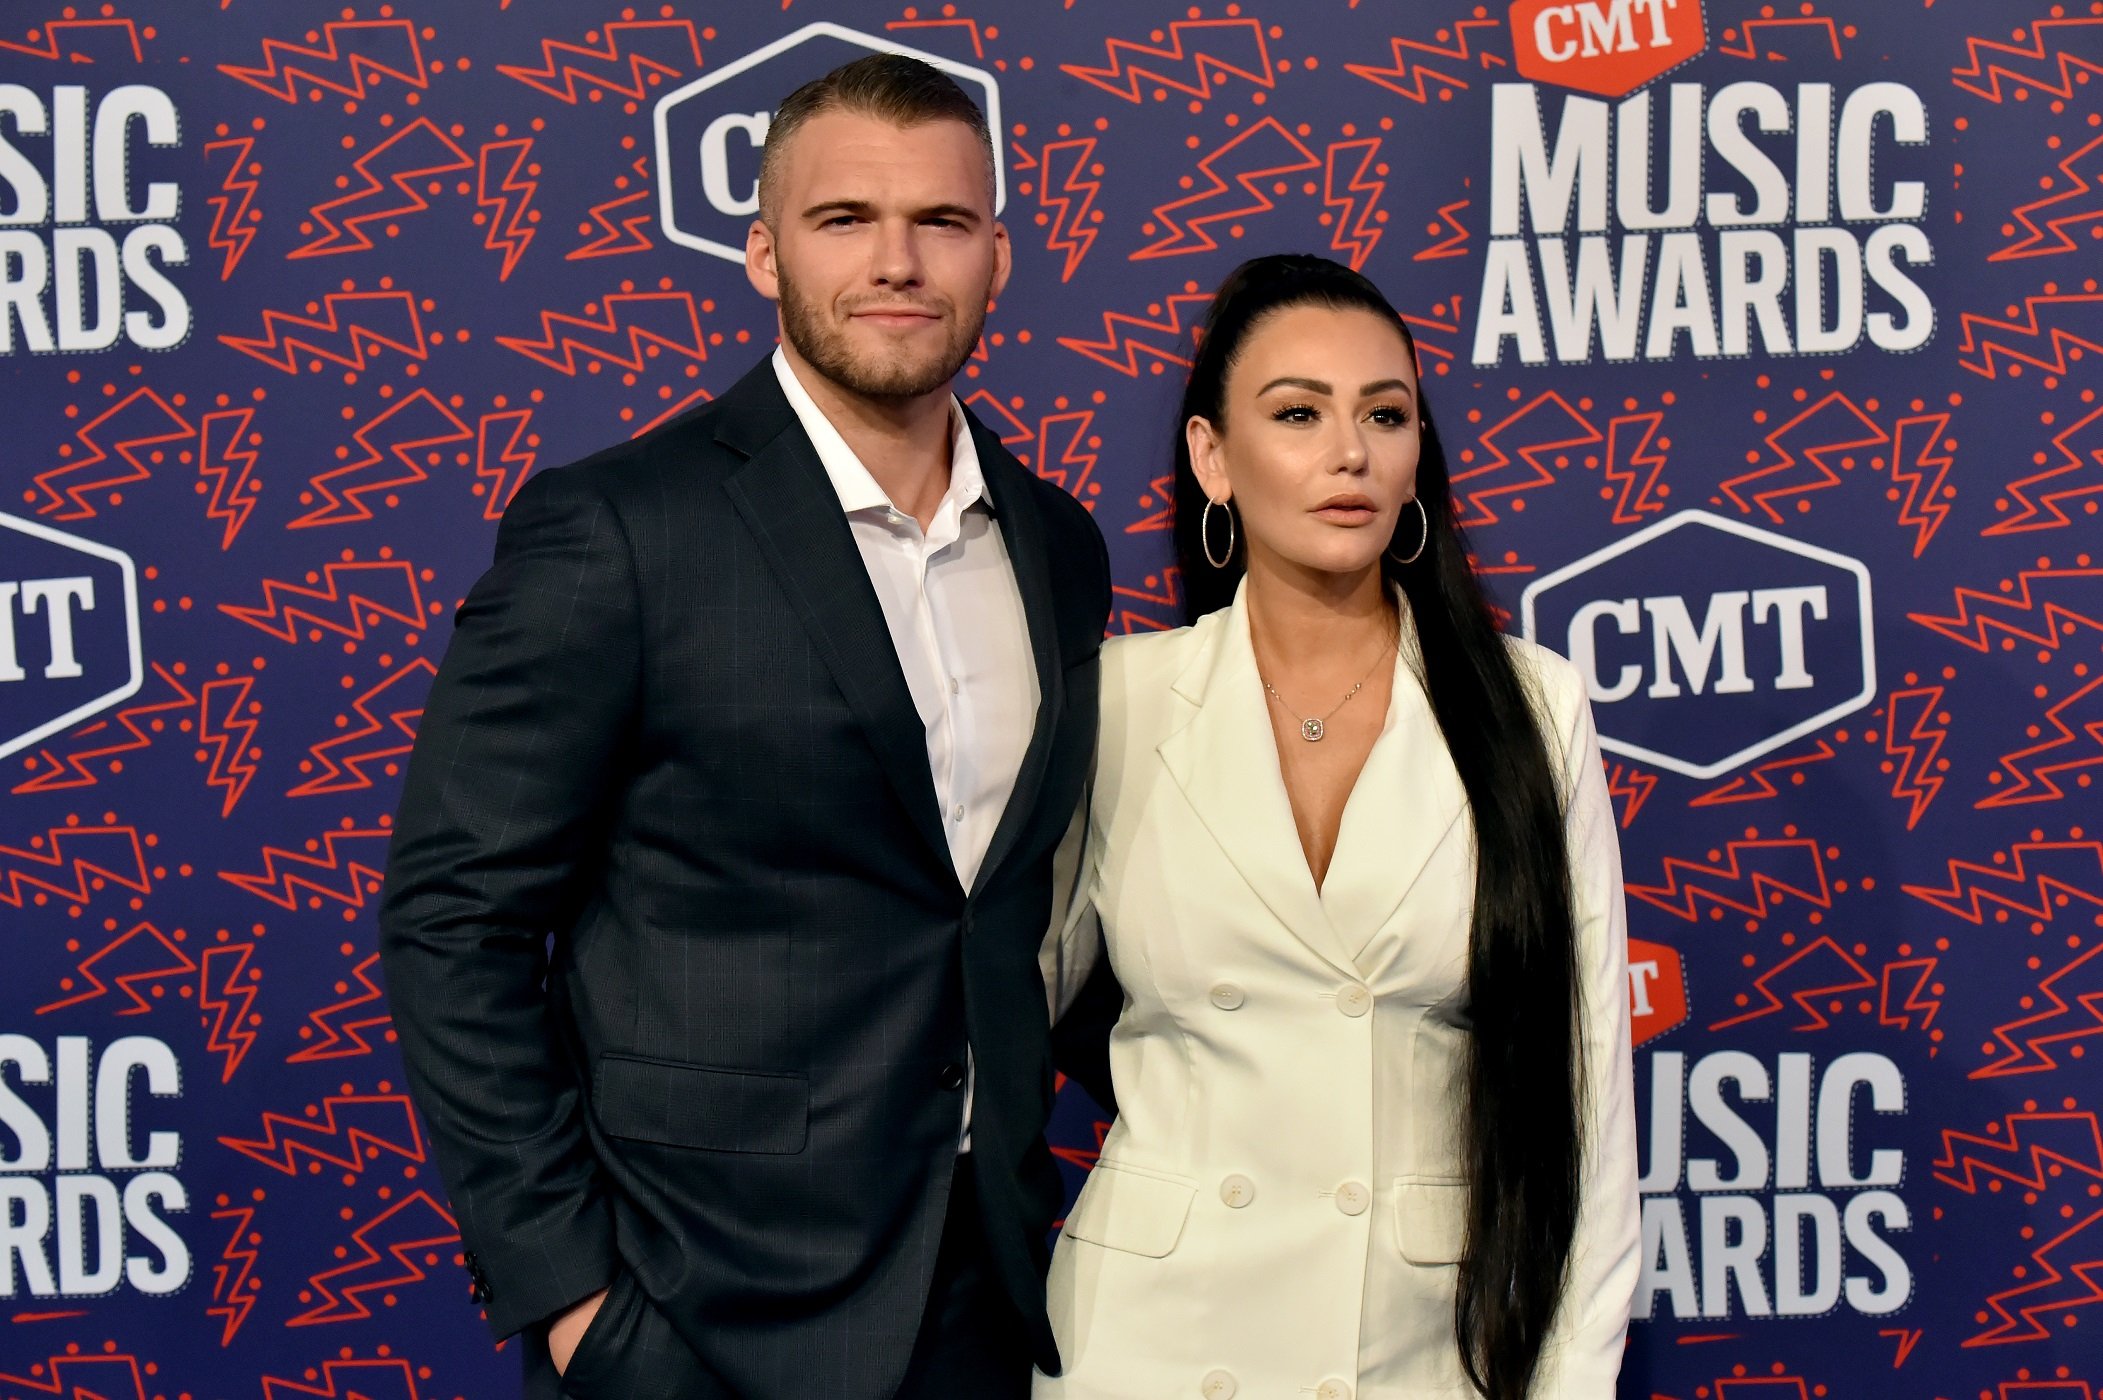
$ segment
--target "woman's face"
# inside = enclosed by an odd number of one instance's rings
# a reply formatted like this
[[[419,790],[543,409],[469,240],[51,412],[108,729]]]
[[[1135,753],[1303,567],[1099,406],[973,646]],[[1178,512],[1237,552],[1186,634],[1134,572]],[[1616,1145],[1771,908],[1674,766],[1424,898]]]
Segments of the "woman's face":
[[[1185,427],[1193,468],[1208,498],[1236,506],[1252,569],[1280,563],[1326,573],[1353,574],[1375,566],[1395,535],[1400,514],[1414,498],[1421,444],[1415,367],[1398,327],[1372,311],[1302,304],[1269,314],[1248,332],[1223,386],[1223,425],[1194,416]],[[1413,518],[1403,532],[1402,553],[1413,547],[1419,526]]]

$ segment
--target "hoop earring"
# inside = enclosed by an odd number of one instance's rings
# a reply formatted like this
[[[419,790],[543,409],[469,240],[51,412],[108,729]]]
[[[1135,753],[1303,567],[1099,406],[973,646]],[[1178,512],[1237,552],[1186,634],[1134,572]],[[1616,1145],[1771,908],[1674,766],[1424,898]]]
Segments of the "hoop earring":
[[[1208,497],[1206,506],[1201,516],[1201,546],[1208,563],[1216,570],[1226,568],[1231,562],[1236,543],[1236,533],[1232,508]],[[1215,555],[1211,544],[1210,531],[1212,512],[1217,507],[1225,511],[1227,521],[1228,539],[1224,556]]]
[[[1419,544],[1407,558],[1394,555],[1391,551],[1387,553],[1387,557],[1403,567],[1412,564],[1422,555],[1428,542],[1429,534],[1428,513],[1420,496],[1412,499],[1418,507],[1423,528]]]

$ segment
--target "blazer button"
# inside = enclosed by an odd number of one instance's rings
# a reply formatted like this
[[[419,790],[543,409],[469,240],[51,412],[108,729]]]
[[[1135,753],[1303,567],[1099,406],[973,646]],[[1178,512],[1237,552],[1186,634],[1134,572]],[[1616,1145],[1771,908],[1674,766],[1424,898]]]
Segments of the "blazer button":
[[[1233,1174],[1224,1178],[1220,1185],[1220,1197],[1229,1208],[1240,1209],[1252,1203],[1256,1192],[1255,1183],[1245,1175]]]
[[[943,1065],[937,1073],[937,1085],[945,1091],[954,1091],[962,1089],[966,1082],[966,1072],[964,1066],[954,1061]]]
[[[1354,1217],[1363,1214],[1370,1206],[1371,1194],[1367,1187],[1357,1182],[1353,1181],[1342,1184],[1335,1193],[1335,1203],[1339,1211],[1345,1215]]]
[[[1216,1369],[1207,1373],[1200,1383],[1200,1394],[1207,1400],[1230,1400],[1237,1394],[1238,1384],[1234,1376],[1225,1370]]]
[[[1340,1379],[1332,1378],[1322,1382],[1315,1392],[1317,1400],[1351,1400],[1352,1388],[1348,1383]]]
[[[1245,1003],[1245,995],[1241,988],[1231,983],[1222,983],[1215,986],[1210,993],[1210,999],[1217,1008],[1228,1011],[1236,1010]]]
[[[1338,1011],[1349,1017],[1356,1018],[1365,1016],[1372,1007],[1372,995],[1364,985],[1353,983],[1346,986],[1339,991],[1337,998]]]

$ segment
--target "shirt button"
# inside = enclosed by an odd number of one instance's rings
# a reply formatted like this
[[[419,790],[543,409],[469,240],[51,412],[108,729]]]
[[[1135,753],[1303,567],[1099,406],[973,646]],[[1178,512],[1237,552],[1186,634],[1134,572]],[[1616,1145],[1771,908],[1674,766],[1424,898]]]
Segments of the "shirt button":
[[[936,1082],[941,1089],[948,1091],[955,1091],[963,1088],[966,1081],[966,1072],[963,1065],[953,1062],[945,1064],[938,1070]]]
[[[1317,1400],[1352,1400],[1352,1387],[1343,1380],[1332,1378],[1322,1382],[1315,1392]]]
[[[1220,1197],[1229,1208],[1240,1209],[1252,1203],[1256,1190],[1255,1185],[1251,1179],[1242,1174],[1233,1174],[1224,1178],[1220,1185]]]
[[[949,690],[952,695],[957,695],[960,691],[960,683],[957,677],[949,677]]]
[[[1343,1215],[1355,1217],[1365,1213],[1371,1202],[1371,1193],[1365,1185],[1354,1181],[1343,1183],[1335,1193],[1335,1205]]]
[[[958,804],[953,808],[952,815],[952,821],[960,823],[964,820],[965,809],[962,804]]]
[[[1231,983],[1222,983],[1211,989],[1210,998],[1213,1004],[1220,1009],[1228,1011],[1236,1010],[1244,1004],[1245,996],[1241,988]]]
[[[1372,996],[1368,989],[1362,985],[1354,983],[1346,986],[1339,992],[1337,999],[1338,1010],[1347,1017],[1357,1018],[1365,1016],[1372,1006]]]
[[[1200,1383],[1200,1394],[1207,1400],[1232,1400],[1238,1390],[1238,1384],[1234,1376],[1225,1370],[1216,1369],[1207,1373]]]

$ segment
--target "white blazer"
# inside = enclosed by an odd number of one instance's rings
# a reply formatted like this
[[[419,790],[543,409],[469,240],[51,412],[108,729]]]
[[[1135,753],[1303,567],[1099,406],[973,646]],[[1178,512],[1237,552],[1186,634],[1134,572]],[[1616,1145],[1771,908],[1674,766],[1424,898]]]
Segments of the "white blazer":
[[[1405,623],[1389,714],[1347,804],[1328,876],[1318,893],[1295,832],[1241,600],[1190,628],[1114,641],[1103,651],[1101,734],[1093,797],[1069,847],[1073,894],[1043,952],[1055,1015],[1105,948],[1127,998],[1110,1047],[1120,1113],[1057,1244],[1049,1278],[1049,1307],[1066,1374],[1035,1379],[1035,1400],[1406,1400],[1469,1395],[1452,1332],[1465,1191],[1456,1127],[1468,1019],[1465,967],[1475,856],[1463,790],[1419,680],[1414,630]],[[1517,638],[1512,651],[1534,691],[1561,777],[1575,892],[1587,1092],[1580,1220],[1564,1297],[1534,1397],[1612,1397],[1640,1258],[1623,899],[1616,828],[1587,699],[1573,666]]]

